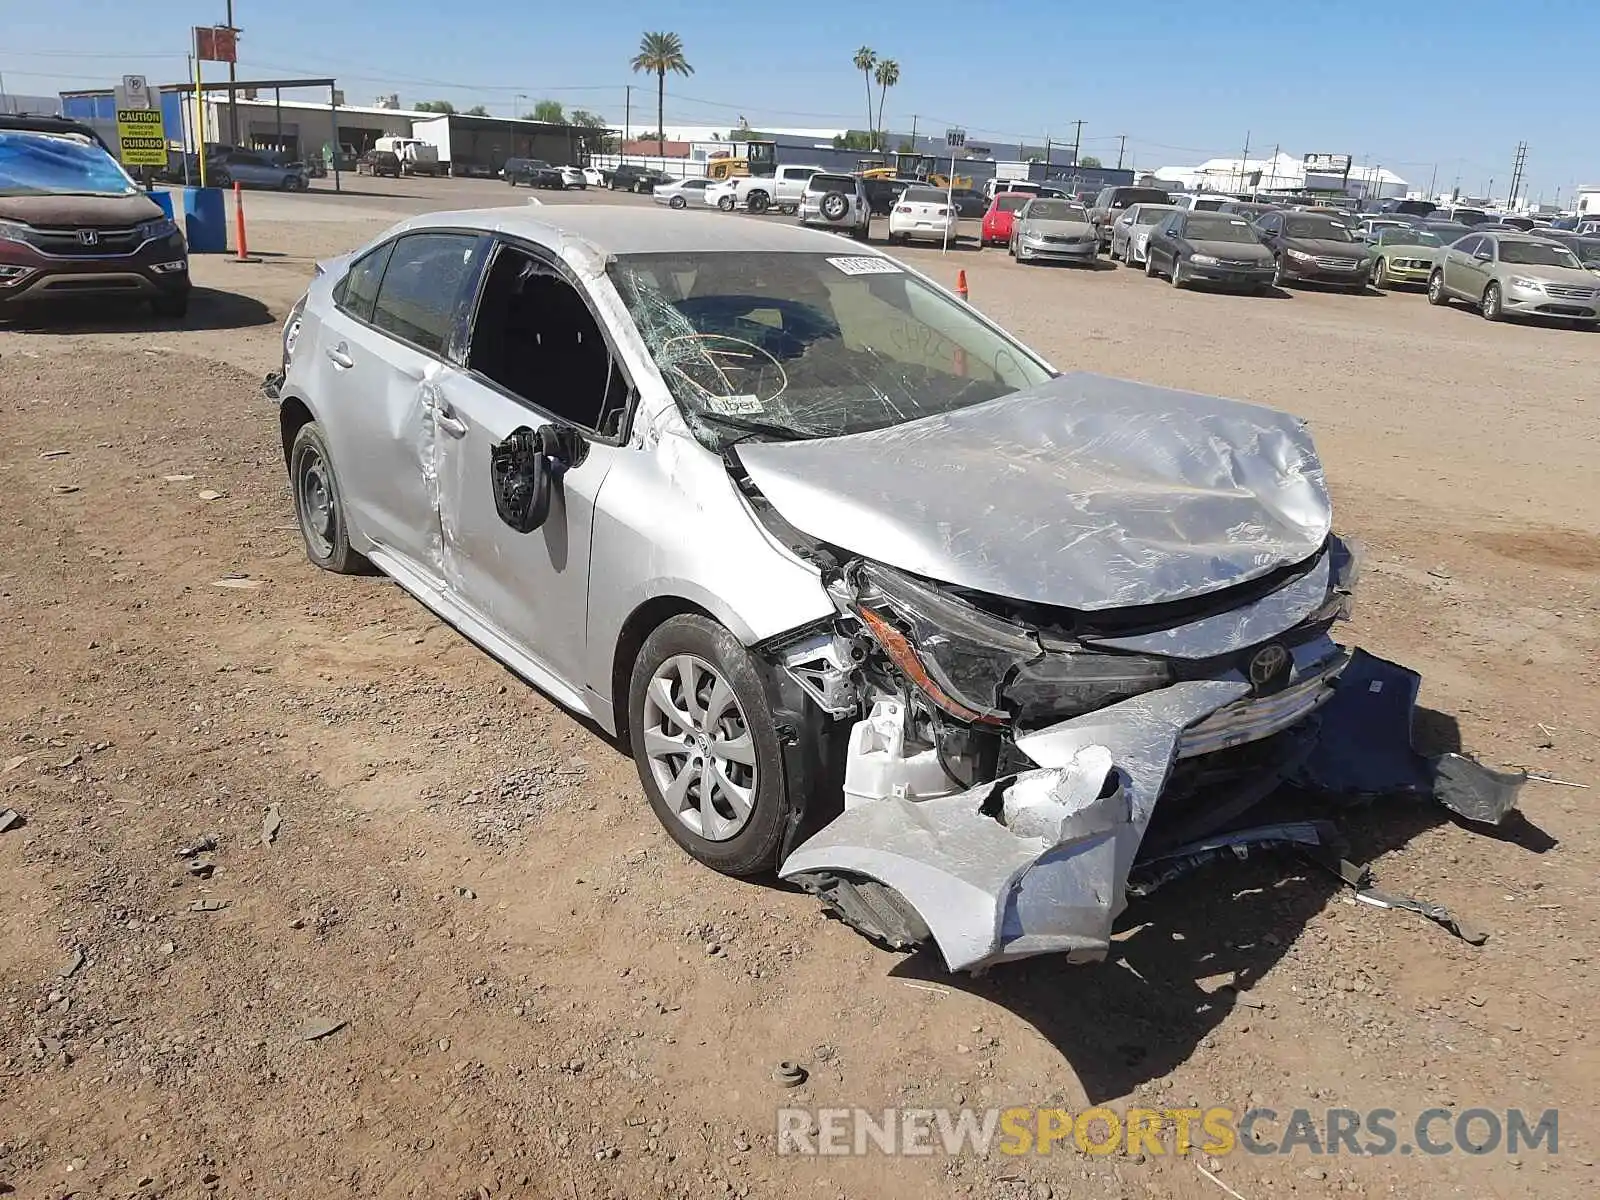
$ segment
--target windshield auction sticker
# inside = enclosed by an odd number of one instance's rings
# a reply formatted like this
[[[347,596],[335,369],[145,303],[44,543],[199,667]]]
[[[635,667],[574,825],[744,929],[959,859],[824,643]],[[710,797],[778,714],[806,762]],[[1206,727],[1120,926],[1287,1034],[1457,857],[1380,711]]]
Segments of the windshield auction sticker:
[[[896,274],[903,273],[903,269],[890,258],[875,256],[856,256],[854,257],[830,257],[826,261],[846,275]]]

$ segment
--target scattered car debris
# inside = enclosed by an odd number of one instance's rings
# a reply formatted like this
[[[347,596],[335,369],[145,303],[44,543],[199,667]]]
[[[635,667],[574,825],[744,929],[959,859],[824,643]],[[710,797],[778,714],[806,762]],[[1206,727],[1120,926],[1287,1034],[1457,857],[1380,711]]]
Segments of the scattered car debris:
[[[196,476],[190,474],[170,474],[163,477],[164,482],[179,483],[192,482]]]
[[[25,818],[20,813],[13,809],[0,810],[0,834],[22,826],[26,823]]]
[[[205,489],[198,492],[198,498],[203,501],[214,501],[223,498],[226,493],[212,489]]]
[[[215,865],[211,860],[201,857],[197,857],[188,861],[185,869],[192,876],[199,879],[209,879],[215,871]]]
[[[7,761],[1,773],[9,773],[19,768],[27,762],[32,756],[31,754],[22,754],[13,757]]]
[[[202,834],[196,842],[189,846],[178,849],[175,853],[175,857],[182,859],[193,858],[216,850],[218,845],[217,840],[214,835]]]
[[[1578,782],[1569,781],[1542,774],[1530,774],[1524,776],[1529,780],[1554,785],[1572,787],[1589,790],[1591,785]]]
[[[347,1025],[347,1021],[340,1019],[326,1019],[314,1018],[306,1021],[299,1030],[299,1040],[307,1042],[321,1040],[341,1030]]]
[[[81,490],[80,485],[63,484],[65,485],[55,485],[52,490],[56,495],[65,495],[75,493]]]
[[[1371,872],[1368,866],[1354,863],[1341,859],[1334,863],[1313,857],[1321,865],[1335,874],[1354,891],[1354,900],[1374,907],[1409,910],[1429,918],[1469,944],[1479,947],[1487,942],[1488,935],[1476,926],[1459,918],[1443,905],[1393,895],[1371,887]]]
[[[63,967],[58,970],[57,974],[60,979],[65,980],[72,978],[82,967],[86,961],[86,954],[82,948],[76,948],[72,956]]]
[[[212,582],[211,586],[232,589],[254,589],[262,586],[262,580],[239,576],[230,576]]]
[[[43,460],[49,460],[64,457],[70,454],[70,451],[66,449],[53,449],[40,452],[39,458]]]
[[[786,1089],[801,1086],[807,1079],[809,1073],[804,1067],[795,1062],[785,1060],[778,1063],[773,1072],[773,1079],[781,1087]]]
[[[263,845],[273,845],[282,826],[282,819],[277,805],[272,805],[267,811],[263,819],[260,837]]]
[[[230,902],[224,899],[210,898],[194,900],[189,906],[189,911],[198,912],[217,912],[226,909]]]

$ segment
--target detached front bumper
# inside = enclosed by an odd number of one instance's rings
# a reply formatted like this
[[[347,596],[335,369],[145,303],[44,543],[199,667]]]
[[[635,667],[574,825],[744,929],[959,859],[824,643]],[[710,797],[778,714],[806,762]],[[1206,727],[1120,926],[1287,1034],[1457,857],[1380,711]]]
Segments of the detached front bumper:
[[[1258,697],[1239,671],[1178,683],[1016,738],[1016,748],[1039,767],[943,798],[920,801],[892,798],[851,807],[784,860],[780,875],[824,894],[844,875],[875,881],[896,892],[924,924],[953,972],[1046,953],[1063,953],[1076,962],[1104,957],[1114,921],[1124,908],[1128,876],[1158,801],[1178,761],[1265,739],[1304,720],[1330,700],[1350,654],[1323,634],[1292,648],[1292,670],[1280,691]]]

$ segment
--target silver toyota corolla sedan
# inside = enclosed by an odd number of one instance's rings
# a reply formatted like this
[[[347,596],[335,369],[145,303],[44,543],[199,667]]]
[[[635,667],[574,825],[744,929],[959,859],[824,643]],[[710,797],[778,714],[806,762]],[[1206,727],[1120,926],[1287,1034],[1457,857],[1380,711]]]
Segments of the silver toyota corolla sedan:
[[[1205,811],[1206,785],[1281,774],[1292,736],[1328,698],[1350,655],[1329,634],[1349,604],[1356,558],[1332,532],[1324,474],[1302,421],[1249,404],[1056,369],[971,307],[899,261],[819,231],[651,209],[547,206],[434,214],[402,223],[356,252],[324,264],[284,326],[284,373],[269,378],[300,526],[311,562],[333,572],[381,571],[525,679],[630,746],[648,801],[669,833],[702,863],[735,876],[777,871],[816,892],[859,927],[898,945],[933,938],[952,970],[1049,952],[1101,957],[1159,802],[1189,826]]]

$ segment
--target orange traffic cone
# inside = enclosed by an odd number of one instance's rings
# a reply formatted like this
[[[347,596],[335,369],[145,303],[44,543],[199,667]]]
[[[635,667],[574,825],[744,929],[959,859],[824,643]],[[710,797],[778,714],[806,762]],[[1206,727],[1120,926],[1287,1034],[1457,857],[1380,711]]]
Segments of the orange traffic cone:
[[[965,269],[960,269],[957,276],[956,291],[959,297],[964,301],[968,300],[969,292]]]

